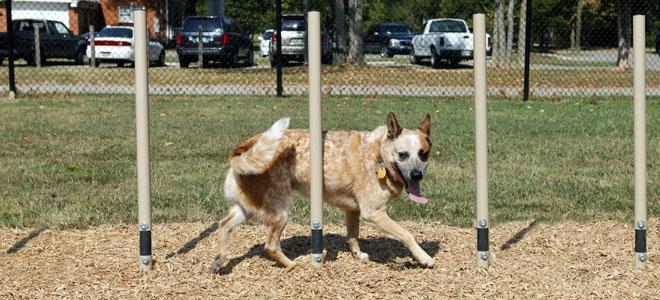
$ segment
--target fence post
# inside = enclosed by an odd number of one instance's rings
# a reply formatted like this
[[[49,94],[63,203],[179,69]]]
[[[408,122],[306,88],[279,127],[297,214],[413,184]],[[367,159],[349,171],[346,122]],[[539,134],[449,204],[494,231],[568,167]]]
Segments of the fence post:
[[[138,204],[139,242],[139,270],[148,271],[152,269],[151,229],[150,198],[150,173],[149,164],[150,160],[149,155],[149,122],[148,83],[147,33],[146,24],[146,14],[144,9],[136,9],[134,13],[135,59],[135,66],[136,124],[137,158]]]
[[[275,24],[277,36],[276,45],[276,51],[275,55],[276,65],[276,94],[279,98],[283,96],[282,73],[282,59],[281,55],[282,49],[281,38],[282,40],[281,31],[281,19],[282,15],[281,10],[281,0],[276,0],[276,19]]]
[[[203,58],[203,40],[202,25],[198,26],[198,68],[200,68],[200,69],[204,67]]]
[[[14,39],[12,23],[12,0],[6,0],[6,16],[7,36],[9,49],[8,58],[9,95],[10,100],[16,97],[15,68],[14,55]]]
[[[532,14],[532,0],[527,0],[526,16],[525,31],[525,41],[524,64],[524,74],[523,101],[529,101],[529,86],[530,64],[531,44]]]
[[[474,32],[473,45],[474,53],[474,89],[475,121],[476,173],[476,217],[477,239],[477,267],[482,268],[487,268],[489,264],[489,248],[488,235],[489,231],[488,212],[488,178],[487,155],[487,105],[486,58],[486,47],[485,14],[475,14],[473,16]]]
[[[36,67],[39,68],[41,67],[41,59],[40,38],[40,32],[39,28],[35,23],[34,28],[34,42],[35,46],[34,53],[34,59]]]
[[[646,246],[647,214],[646,195],[646,143],[645,110],[646,103],[645,90],[645,15],[634,15],[633,23],[634,95],[634,170],[635,192],[635,242],[634,253],[635,251],[634,263],[635,267],[641,269],[645,268],[647,259]]]
[[[307,17],[308,21],[307,26],[309,46],[308,51],[309,93],[309,113],[311,170],[310,187],[310,206],[312,251],[311,254],[312,263],[318,266],[323,262],[323,219],[322,210],[323,188],[323,148],[321,118],[321,61],[320,38],[320,13],[317,11],[310,11]]]
[[[94,25],[90,25],[89,29],[90,33],[90,62],[92,68],[96,67],[95,48],[95,36]]]

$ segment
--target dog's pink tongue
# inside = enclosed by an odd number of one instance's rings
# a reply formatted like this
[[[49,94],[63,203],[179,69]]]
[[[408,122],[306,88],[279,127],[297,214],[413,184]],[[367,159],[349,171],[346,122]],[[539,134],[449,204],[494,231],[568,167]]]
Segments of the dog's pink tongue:
[[[422,196],[420,192],[420,186],[419,181],[409,181],[408,184],[408,189],[409,199],[414,202],[417,203],[422,204],[426,204],[428,201],[428,199]]]

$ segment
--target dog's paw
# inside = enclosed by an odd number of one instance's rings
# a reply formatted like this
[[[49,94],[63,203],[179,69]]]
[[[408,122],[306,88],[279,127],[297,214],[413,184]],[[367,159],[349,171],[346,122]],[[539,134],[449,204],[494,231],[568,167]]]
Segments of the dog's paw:
[[[211,271],[213,273],[219,273],[221,269],[223,264],[221,259],[220,256],[215,256],[210,265]]]
[[[363,252],[359,251],[361,252],[352,252],[352,256],[356,259],[360,260],[361,261],[368,261],[369,259],[369,255],[367,253]]]
[[[433,268],[435,265],[436,264],[435,260],[430,257],[423,259],[418,262],[424,267],[429,268]]]

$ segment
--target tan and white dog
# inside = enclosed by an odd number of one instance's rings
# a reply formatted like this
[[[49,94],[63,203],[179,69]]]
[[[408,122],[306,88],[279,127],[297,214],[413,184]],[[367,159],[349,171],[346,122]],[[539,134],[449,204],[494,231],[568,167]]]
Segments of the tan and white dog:
[[[324,174],[323,200],[346,211],[347,241],[353,256],[361,260],[368,260],[368,255],[360,250],[358,242],[360,219],[402,242],[422,266],[433,267],[435,262],[418,244],[412,234],[391,219],[386,212],[387,205],[406,188],[410,200],[422,204],[428,201],[420,194],[420,181],[424,176],[429,163],[431,149],[430,132],[431,122],[428,113],[417,130],[402,129],[394,114],[390,112],[387,118],[387,126],[381,126],[370,132],[362,131],[331,131],[324,134],[323,170]],[[270,129],[249,139],[232,151],[229,160],[230,165],[224,185],[224,195],[230,206],[228,215],[219,223],[219,253],[214,259],[211,265],[213,271],[218,272],[226,262],[228,238],[232,229],[252,216],[258,217],[269,229],[265,246],[266,254],[285,267],[291,267],[294,263],[281,251],[280,238],[288,220],[289,198],[293,189],[309,197],[310,167],[309,135],[307,130],[288,129],[289,119],[285,118],[274,123]]]

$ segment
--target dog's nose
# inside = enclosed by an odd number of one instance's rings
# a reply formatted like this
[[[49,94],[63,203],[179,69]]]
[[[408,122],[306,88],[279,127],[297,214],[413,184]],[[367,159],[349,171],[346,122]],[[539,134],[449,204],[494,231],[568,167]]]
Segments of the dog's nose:
[[[421,171],[417,170],[413,170],[412,172],[411,170],[410,176],[412,180],[417,181],[421,180],[423,177],[423,175]]]

